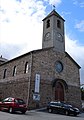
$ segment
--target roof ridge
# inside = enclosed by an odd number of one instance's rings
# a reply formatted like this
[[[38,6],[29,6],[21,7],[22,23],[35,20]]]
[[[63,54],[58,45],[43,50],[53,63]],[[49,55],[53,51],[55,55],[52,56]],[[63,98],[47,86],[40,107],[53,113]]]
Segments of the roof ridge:
[[[43,21],[49,17],[53,15],[54,15],[60,18],[64,21],[66,21],[54,10],[52,10],[43,20]]]

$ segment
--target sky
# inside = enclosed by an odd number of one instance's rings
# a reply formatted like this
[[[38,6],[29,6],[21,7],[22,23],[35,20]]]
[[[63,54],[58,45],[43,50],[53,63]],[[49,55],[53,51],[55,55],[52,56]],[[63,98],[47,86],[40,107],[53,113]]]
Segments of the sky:
[[[9,59],[9,60],[16,57],[33,50],[41,49],[42,47],[42,40],[43,24],[42,20],[53,10],[53,5],[55,5],[55,9],[65,20],[65,49],[71,56],[81,67],[80,72],[80,76],[81,84],[84,84],[84,0],[0,0],[0,57],[1,55],[5,58]]]

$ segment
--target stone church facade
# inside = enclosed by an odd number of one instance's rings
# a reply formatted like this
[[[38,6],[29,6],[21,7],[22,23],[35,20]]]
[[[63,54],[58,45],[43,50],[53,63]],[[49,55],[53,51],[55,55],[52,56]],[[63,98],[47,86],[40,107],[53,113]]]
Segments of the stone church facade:
[[[80,75],[79,71],[80,67],[66,51],[65,53],[65,43],[64,24],[64,20],[54,9],[50,14],[43,19],[43,34],[42,45],[42,49],[32,51],[7,61],[7,60],[0,57],[0,99],[11,96],[14,97],[19,97],[25,100],[29,108],[29,109],[33,109],[33,108],[46,106],[46,104],[50,101],[62,101],[73,104],[74,105],[80,108],[81,108],[81,102],[80,83]]]

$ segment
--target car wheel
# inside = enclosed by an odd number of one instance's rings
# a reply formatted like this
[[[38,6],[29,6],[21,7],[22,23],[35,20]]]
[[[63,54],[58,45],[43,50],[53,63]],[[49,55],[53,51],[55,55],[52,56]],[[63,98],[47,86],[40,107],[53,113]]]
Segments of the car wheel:
[[[14,112],[12,107],[9,108],[9,113],[13,113]]]
[[[77,116],[76,112],[75,114],[74,112],[74,116]]]
[[[25,115],[26,111],[21,111],[23,115],[24,113]]]
[[[52,109],[50,107],[48,110],[49,113],[52,113]]]
[[[64,112],[66,113],[64,114],[69,115],[69,112],[67,111]]]
[[[0,111],[3,111],[3,109],[4,108],[0,107]]]

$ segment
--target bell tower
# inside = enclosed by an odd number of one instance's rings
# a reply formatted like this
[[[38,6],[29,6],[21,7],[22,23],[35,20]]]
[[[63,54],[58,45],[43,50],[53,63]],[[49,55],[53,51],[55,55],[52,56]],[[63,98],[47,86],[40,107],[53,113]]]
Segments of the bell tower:
[[[42,48],[54,47],[56,51],[65,52],[65,44],[64,29],[64,21],[65,21],[54,9],[48,16],[43,19],[43,35],[42,44]]]

